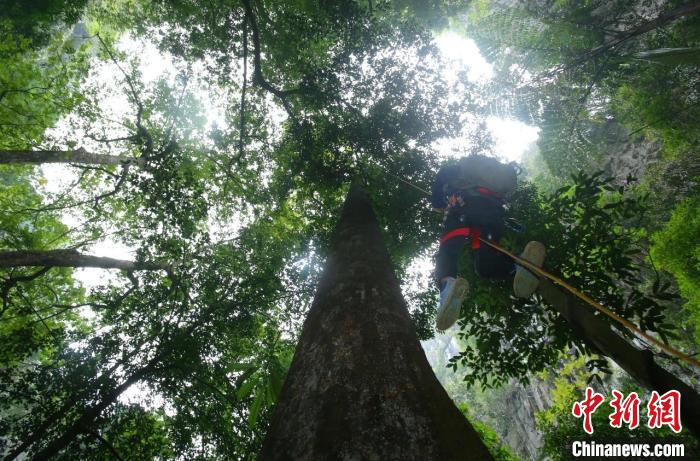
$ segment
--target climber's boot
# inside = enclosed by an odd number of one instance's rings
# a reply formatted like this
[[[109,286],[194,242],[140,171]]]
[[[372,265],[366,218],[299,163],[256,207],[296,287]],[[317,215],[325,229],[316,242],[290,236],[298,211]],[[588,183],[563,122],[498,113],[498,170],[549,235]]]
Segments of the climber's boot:
[[[443,331],[448,329],[458,320],[460,313],[462,303],[468,291],[468,282],[462,278],[458,278],[448,277],[445,282],[440,294],[440,302],[436,318],[436,325],[437,329]]]
[[[515,296],[519,298],[529,298],[536,290],[539,284],[539,278],[534,274],[522,266],[516,264],[516,272],[513,283],[513,288]],[[542,267],[545,258],[546,250],[542,243],[535,241],[531,241],[526,246],[520,257],[538,267]]]

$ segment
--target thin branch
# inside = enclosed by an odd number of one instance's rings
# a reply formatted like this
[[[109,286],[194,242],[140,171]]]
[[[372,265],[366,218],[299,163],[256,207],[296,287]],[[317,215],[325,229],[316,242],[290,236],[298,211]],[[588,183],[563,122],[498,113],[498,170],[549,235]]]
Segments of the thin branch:
[[[184,78],[182,88],[176,104],[175,109],[169,112],[166,117],[167,123],[163,124],[168,126],[163,137],[163,145],[162,149],[163,151],[168,148],[168,143],[176,143],[172,135],[177,117],[177,113],[180,111],[185,95],[191,74],[191,68],[188,68],[187,73]]]
[[[136,137],[144,140],[144,145],[145,149],[144,156],[150,156],[153,148],[153,140],[148,131],[142,124],[142,119],[144,108],[143,104],[139,97],[139,93],[130,75],[122,68],[113,52],[99,34],[94,34],[100,42],[104,50],[110,57],[112,61],[117,67],[123,75],[126,82],[129,87],[132,96],[137,106],[136,121],[136,126],[137,130]]]
[[[243,36],[243,78],[240,109],[240,127],[239,150],[238,158],[236,160],[237,164],[243,158],[244,146],[245,120],[245,100],[247,85],[247,69],[248,47],[248,21],[244,21]]]
[[[117,451],[114,446],[95,430],[87,428],[85,428],[85,433],[91,435],[97,439],[101,443],[120,461],[124,461],[124,459]]]
[[[108,144],[109,143],[127,141],[133,141],[137,140],[137,137],[133,135],[113,138],[100,138],[90,133],[87,133],[86,136],[96,142],[104,143]]]
[[[98,171],[103,173],[111,177],[116,180],[118,180],[119,176],[112,172],[102,167],[88,165],[72,164],[70,165],[83,170]]]
[[[46,319],[41,316],[34,306],[34,304],[27,298],[18,286],[17,292],[19,296],[23,299],[27,306],[29,307],[39,320],[39,321],[35,323],[41,323],[45,328],[50,335],[56,340],[58,339],[53,329],[46,323]]]
[[[106,192],[95,197],[80,201],[66,204],[61,206],[57,205],[64,198],[68,195],[71,195],[68,192],[76,187],[80,182],[88,170],[84,169],[82,170],[80,178],[74,185],[70,186],[69,191],[65,193],[62,193],[60,197],[52,203],[46,206],[35,208],[29,207],[16,210],[7,210],[17,213],[36,213],[61,210],[65,210],[74,208],[94,202],[93,208],[96,208],[101,200],[113,196],[119,191],[126,181],[131,163],[130,165],[129,163],[123,165],[121,174],[113,190]]]
[[[2,297],[3,308],[0,312],[0,318],[2,316],[9,306],[9,294],[12,288],[13,288],[19,283],[32,281],[47,273],[51,268],[49,265],[31,274],[22,276],[12,277],[6,278],[0,291],[0,297]]]
[[[268,82],[264,77],[262,71],[261,56],[260,35],[257,23],[251,4],[249,0],[242,0],[245,12],[245,16],[251,27],[254,50],[253,63],[254,63],[253,76],[253,83],[259,86],[277,97],[281,102],[286,111],[292,120],[296,120],[293,114],[290,104],[287,97],[294,94],[301,94],[302,92],[300,88],[283,90],[277,88]]]

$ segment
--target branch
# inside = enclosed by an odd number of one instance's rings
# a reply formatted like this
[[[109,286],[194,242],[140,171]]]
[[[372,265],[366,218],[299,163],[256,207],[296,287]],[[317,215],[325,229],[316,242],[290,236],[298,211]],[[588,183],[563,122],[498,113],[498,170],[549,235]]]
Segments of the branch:
[[[58,204],[69,194],[67,193],[62,193],[59,199],[46,206],[35,208],[30,207],[21,209],[11,210],[16,213],[23,213],[25,212],[38,213],[50,211],[63,210],[74,208],[94,202],[93,207],[96,208],[101,200],[113,196],[119,192],[119,191],[125,183],[127,179],[131,163],[126,163],[122,165],[122,171],[113,190],[109,191],[92,198],[59,206]],[[83,169],[81,176],[77,182],[68,189],[71,190],[79,184],[87,170]],[[144,157],[140,157],[139,160],[143,158]]]
[[[146,270],[171,270],[170,266],[159,262],[140,262],[82,254],[75,250],[67,250],[34,250],[0,251],[0,268],[6,268],[30,266],[53,267],[72,267],[77,268],[90,267],[106,269],[117,269],[129,271]]]
[[[131,362],[146,343],[155,338],[151,338],[137,344],[132,351],[100,375],[97,375],[94,385],[84,389],[76,395],[70,397],[54,412],[41,423],[18,445],[4,457],[2,461],[11,461],[22,455],[29,448],[46,437],[48,429],[54,425],[57,420],[67,414],[71,414],[73,408],[82,400],[91,395],[93,390],[103,388],[111,383],[112,376],[119,368]],[[155,357],[144,367],[138,370],[124,383],[116,388],[117,396],[134,383],[146,376],[157,365],[157,361],[166,355],[162,352],[157,352]],[[100,409],[93,419],[79,421],[73,427],[73,437],[81,432],[81,428],[87,427],[87,422],[91,422],[99,415]],[[38,455],[32,459],[46,459]],[[91,407],[87,408],[86,412],[92,411]],[[130,381],[135,377],[136,381]]]
[[[122,383],[102,396],[94,405],[87,407],[74,423],[69,426],[59,437],[52,440],[42,449],[36,453],[32,459],[36,461],[53,459],[56,455],[75,439],[77,435],[84,431],[84,427],[90,427],[104,410],[115,403],[121,394],[123,393],[133,385],[142,380],[152,373],[161,357],[157,356],[146,365],[132,374]],[[5,459],[9,461],[19,456],[25,450],[23,449],[26,443],[11,452]],[[45,438],[45,433],[40,435]]]
[[[134,141],[138,138],[134,135],[111,138],[102,137],[100,138],[92,134],[88,133],[87,132],[86,136],[94,141],[107,144],[115,142]],[[119,123],[118,121],[114,123]],[[102,117],[105,118],[107,117]]]
[[[76,150],[60,151],[53,150],[49,151],[15,150],[0,150],[0,164],[34,164],[57,163],[92,164],[97,165],[117,165],[129,163],[143,164],[143,159],[134,157],[95,154],[88,152],[82,147]]]
[[[14,277],[10,277],[5,280],[1,289],[0,290],[0,296],[2,299],[3,307],[0,311],[0,318],[8,308],[9,300],[9,294],[11,289],[15,287],[18,283],[31,281],[36,279],[40,277],[49,271],[52,267],[44,267],[31,274],[27,275]]]
[[[261,87],[275,96],[280,99],[289,116],[294,119],[293,113],[287,97],[294,94],[298,94],[302,93],[301,89],[297,88],[296,89],[282,90],[275,87],[266,80],[262,74],[259,29],[249,0],[242,0],[245,12],[245,17],[251,26],[254,49],[254,53],[253,60],[254,64],[253,75],[253,83]]]
[[[85,428],[84,430],[86,434],[92,435],[94,437],[106,447],[107,447],[112,454],[120,461],[124,461],[124,459],[118,452],[113,445],[109,442],[97,431],[93,429]]]
[[[239,155],[238,153],[237,163],[243,158],[244,144],[245,118],[245,100],[247,85],[247,68],[248,46],[248,22],[244,20],[243,39],[243,79],[241,96],[240,119]]]
[[[700,11],[700,2],[696,2],[684,5],[670,11],[661,14],[654,19],[645,22],[636,28],[617,39],[605,43],[585,53],[573,61],[559,67],[537,79],[538,80],[544,77],[548,77],[580,65],[593,58],[635,37],[653,30],[673,21]]]
[[[142,118],[144,107],[139,97],[139,93],[130,75],[124,71],[116,57],[112,51],[107,45],[99,34],[94,34],[100,42],[103,48],[112,61],[123,75],[126,82],[129,87],[132,96],[137,106],[136,121],[135,125],[137,129],[136,138],[140,138],[144,140],[145,151],[143,155],[150,156],[153,148],[153,140],[148,131],[142,124]]]

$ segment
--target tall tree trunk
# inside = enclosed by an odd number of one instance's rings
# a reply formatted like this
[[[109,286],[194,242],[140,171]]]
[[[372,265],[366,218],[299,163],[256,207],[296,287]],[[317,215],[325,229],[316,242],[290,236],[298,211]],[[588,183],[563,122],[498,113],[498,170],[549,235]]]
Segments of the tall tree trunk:
[[[139,158],[123,156],[106,155],[96,154],[88,152],[82,148],[70,151],[58,151],[4,150],[0,151],[0,164],[33,164],[56,163],[95,164],[107,165],[134,164],[140,164],[144,161]]]
[[[336,232],[332,250],[308,316],[290,369],[274,411],[271,426],[263,445],[261,460],[317,460],[340,459],[399,460],[491,460],[491,456],[474,430],[443,389],[432,371],[418,340],[368,197],[360,188],[353,186],[346,200]]]
[[[75,250],[20,250],[16,251],[0,251],[0,268],[5,268],[29,266],[44,267],[91,267],[107,269],[138,270],[166,270],[170,267],[165,264],[157,262],[138,262],[105,257],[101,257],[83,254]]]
[[[563,291],[547,280],[542,280],[538,291],[549,304],[562,315],[571,326],[575,334],[582,339],[595,350],[612,359],[641,385],[650,390],[655,390],[662,393],[675,389],[681,393],[681,408],[682,424],[700,440],[700,395],[692,388],[656,363],[651,352],[638,349],[612,330],[610,326],[604,319],[593,314],[588,306],[573,296]]]

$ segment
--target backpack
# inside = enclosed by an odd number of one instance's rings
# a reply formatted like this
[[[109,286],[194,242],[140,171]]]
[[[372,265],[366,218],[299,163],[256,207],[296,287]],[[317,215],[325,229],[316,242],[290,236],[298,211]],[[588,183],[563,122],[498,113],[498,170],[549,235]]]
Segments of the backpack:
[[[503,164],[494,158],[479,155],[475,155],[461,158],[457,163],[458,173],[452,180],[448,181],[447,186],[452,190],[468,190],[480,187],[484,187],[504,198],[515,191],[517,187],[517,175],[516,168],[511,164]]]

